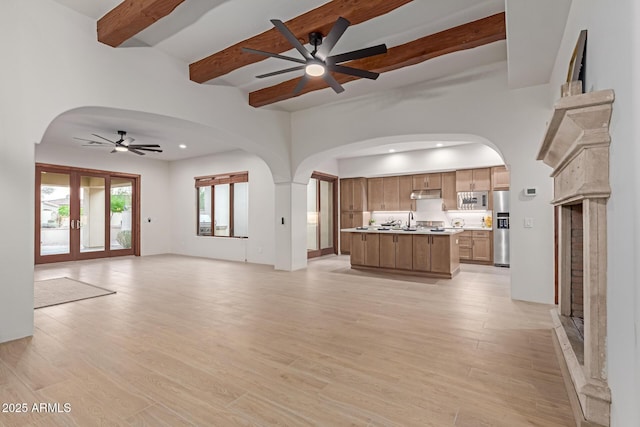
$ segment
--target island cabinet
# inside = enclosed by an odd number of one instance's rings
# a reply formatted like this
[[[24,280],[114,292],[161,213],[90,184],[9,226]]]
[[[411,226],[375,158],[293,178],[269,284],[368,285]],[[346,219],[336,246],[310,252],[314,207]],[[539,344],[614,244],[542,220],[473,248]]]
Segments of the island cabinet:
[[[458,236],[462,233],[458,231],[444,232],[440,233],[419,231],[398,232],[382,231],[363,231],[352,229],[345,232],[351,233],[351,268],[373,271],[444,278],[451,278],[459,272],[459,251]]]
[[[351,264],[372,267],[379,267],[380,259],[380,235],[372,233],[351,233]]]
[[[432,173],[428,174],[420,174],[412,176],[413,186],[413,190],[420,190],[441,189],[442,183],[442,175],[439,173]]]
[[[437,273],[449,273],[456,270],[458,266],[459,251],[456,236],[442,235],[413,235],[413,269],[419,271]]]
[[[399,210],[399,176],[391,176],[393,177],[373,178],[369,178],[367,181],[367,186],[368,208],[369,211],[395,211]]]
[[[443,203],[442,210],[456,210],[457,208],[456,176],[456,172],[447,172],[441,174],[442,178],[441,180],[442,184],[442,197]]]
[[[460,192],[477,191],[491,191],[491,168],[482,168],[478,169],[456,170],[456,190]]]
[[[413,250],[413,237],[415,236],[404,234],[382,234],[380,237],[380,261],[379,266],[385,268],[389,268],[405,270],[412,270],[413,266],[412,254]]]
[[[340,219],[341,217],[341,228],[352,228],[361,227],[363,224],[363,212],[341,212]],[[341,246],[341,253],[346,254],[350,253],[351,242],[350,233],[344,232],[340,232]]]

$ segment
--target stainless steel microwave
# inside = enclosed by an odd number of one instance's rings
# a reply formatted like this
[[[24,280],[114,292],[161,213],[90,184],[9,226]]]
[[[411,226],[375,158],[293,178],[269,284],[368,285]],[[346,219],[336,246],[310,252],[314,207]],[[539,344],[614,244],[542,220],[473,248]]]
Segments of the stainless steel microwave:
[[[488,191],[481,191],[479,192],[457,192],[457,208],[460,210],[488,210]]]

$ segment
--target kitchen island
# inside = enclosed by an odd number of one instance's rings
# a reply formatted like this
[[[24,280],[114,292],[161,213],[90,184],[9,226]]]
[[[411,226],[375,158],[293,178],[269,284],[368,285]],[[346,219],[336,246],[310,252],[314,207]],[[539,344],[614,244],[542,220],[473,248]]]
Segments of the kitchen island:
[[[463,231],[458,229],[449,229],[442,231],[432,231],[428,229],[398,229],[378,227],[359,227],[342,229],[342,233],[349,233],[351,246],[350,260],[352,268],[357,269],[417,275],[442,278],[451,278],[459,272],[459,248],[458,235]]]

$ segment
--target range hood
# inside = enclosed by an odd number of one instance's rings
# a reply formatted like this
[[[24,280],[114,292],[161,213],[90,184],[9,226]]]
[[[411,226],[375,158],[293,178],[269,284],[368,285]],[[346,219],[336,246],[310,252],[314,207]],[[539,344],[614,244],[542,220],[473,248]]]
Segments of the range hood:
[[[438,199],[442,198],[441,195],[441,190],[437,189],[435,190],[413,190],[410,196],[411,200],[428,199]]]

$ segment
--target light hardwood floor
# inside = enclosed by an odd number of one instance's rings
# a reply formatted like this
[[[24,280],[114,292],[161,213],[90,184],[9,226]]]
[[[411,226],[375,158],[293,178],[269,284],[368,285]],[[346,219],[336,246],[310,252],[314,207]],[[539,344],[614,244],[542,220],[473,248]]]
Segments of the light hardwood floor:
[[[117,291],[118,294],[35,310],[35,336],[0,345],[0,402],[46,402],[71,403],[71,413],[0,414],[0,426],[88,426],[111,425],[138,426],[307,426],[573,426],[570,407],[552,345],[548,306],[509,300],[509,270],[463,264],[461,273],[452,280],[444,280],[376,275],[349,270],[346,257],[332,257],[311,261],[308,270],[290,273],[274,271],[272,267],[168,255],[136,258],[132,257],[38,266],[35,280],[66,276]]]

